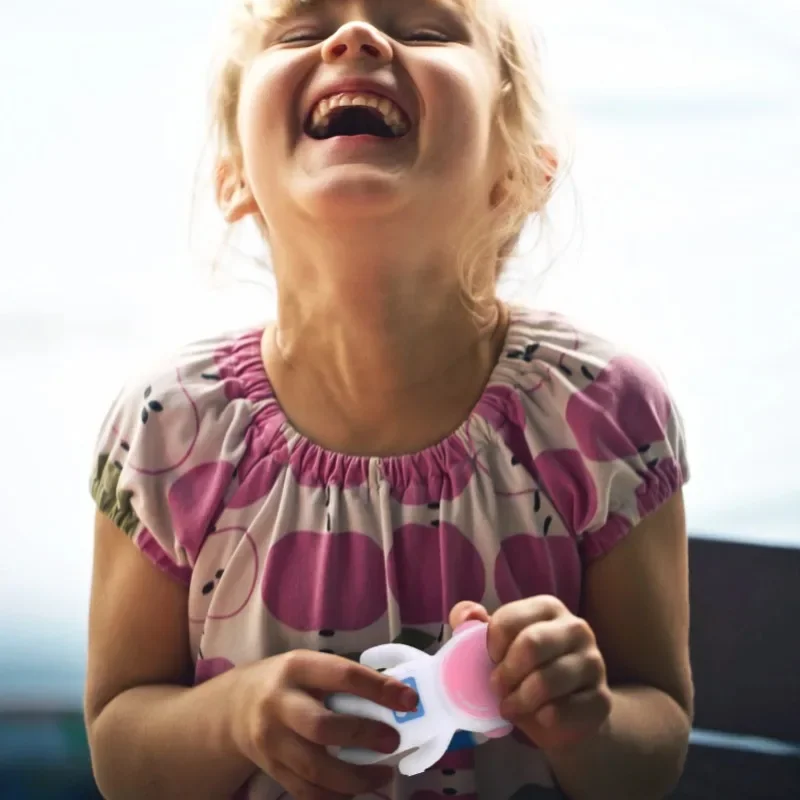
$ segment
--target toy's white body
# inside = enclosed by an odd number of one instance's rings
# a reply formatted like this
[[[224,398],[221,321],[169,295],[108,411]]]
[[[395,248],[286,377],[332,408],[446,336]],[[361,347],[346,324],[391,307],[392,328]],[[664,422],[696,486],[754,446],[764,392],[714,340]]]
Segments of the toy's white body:
[[[366,651],[361,658],[362,664],[381,670],[414,688],[420,698],[416,711],[403,714],[352,695],[342,694],[334,695],[328,699],[328,706],[336,712],[378,720],[396,729],[400,736],[400,745],[393,755],[406,754],[398,764],[401,774],[413,775],[424,771],[441,759],[457,731],[479,733],[491,738],[505,735],[512,729],[499,714],[497,698],[490,688],[489,681],[493,666],[486,650],[486,625],[482,623],[468,623],[455,631],[452,639],[433,657],[407,645],[394,644],[382,645]],[[335,753],[341,760],[356,764],[374,764],[392,757],[370,750],[345,748]]]

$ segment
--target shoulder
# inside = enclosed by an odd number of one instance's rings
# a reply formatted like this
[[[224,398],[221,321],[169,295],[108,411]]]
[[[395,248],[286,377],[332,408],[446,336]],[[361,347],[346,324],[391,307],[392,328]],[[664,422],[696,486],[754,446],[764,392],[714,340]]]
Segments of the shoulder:
[[[190,565],[247,449],[246,433],[270,391],[260,360],[261,329],[227,333],[186,344],[132,376],[118,392],[105,417],[95,442],[90,488],[97,507],[165,569]]]
[[[559,506],[568,528],[578,537],[590,530],[606,532],[594,539],[596,550],[659,506],[688,480],[689,473],[682,419],[665,380],[647,361],[566,317],[514,307],[504,353],[497,369],[497,380],[488,392],[495,394],[495,409],[506,444],[513,445],[515,461],[523,463]]]
[[[584,456],[597,460],[634,455],[629,445],[636,444],[636,452],[668,434],[677,434],[682,422],[665,377],[643,358],[561,315],[515,308],[504,355],[503,373],[526,398],[540,394],[541,403],[530,406],[528,410],[529,422],[536,426],[538,410],[551,425],[554,417],[560,418]],[[627,447],[617,440],[620,431],[625,431],[629,442]]]
[[[163,452],[160,457],[148,446],[148,456],[155,460],[141,467],[154,471],[186,459],[203,434],[209,434],[221,425],[227,427],[235,403],[252,401],[257,392],[251,391],[259,378],[259,363],[253,357],[253,351],[259,353],[260,332],[253,330],[222,334],[185,344],[132,374],[118,392],[110,410],[108,420],[117,431],[129,434],[127,444],[132,446],[137,437],[158,441]]]
[[[518,373],[525,373],[525,365],[544,364],[556,371],[558,378],[565,386],[580,390],[597,381],[600,375],[614,374],[624,386],[637,385],[646,391],[650,389],[664,390],[664,381],[646,361],[610,340],[565,316],[550,312],[541,312],[518,307],[513,309],[505,356],[508,360],[519,364]]]

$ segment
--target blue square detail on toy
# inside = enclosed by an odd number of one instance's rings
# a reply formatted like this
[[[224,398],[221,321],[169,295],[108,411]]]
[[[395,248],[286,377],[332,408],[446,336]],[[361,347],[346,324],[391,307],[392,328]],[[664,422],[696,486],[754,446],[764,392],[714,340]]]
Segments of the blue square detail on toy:
[[[425,711],[420,697],[417,708],[413,711],[407,712],[400,712],[394,711],[393,713],[395,720],[398,724],[404,724],[421,718],[425,716]],[[410,687],[419,695],[418,689],[416,681],[412,676],[402,681],[402,682]]]

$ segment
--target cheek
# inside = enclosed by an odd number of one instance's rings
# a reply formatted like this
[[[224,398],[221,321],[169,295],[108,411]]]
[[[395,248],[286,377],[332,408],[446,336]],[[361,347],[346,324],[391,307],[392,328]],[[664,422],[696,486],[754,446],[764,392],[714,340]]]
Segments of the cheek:
[[[482,158],[488,154],[490,147],[493,104],[496,88],[479,59],[460,59],[443,57],[433,63],[417,81],[425,101],[427,114],[431,123],[428,134],[437,151],[442,151],[448,159]]]
[[[242,81],[237,122],[246,168],[252,168],[260,174],[270,161],[268,156],[275,148],[288,143],[289,138],[299,131],[299,121],[294,124],[300,112],[292,108],[292,102],[298,82],[297,65],[288,59],[273,55],[265,55],[255,60]]]

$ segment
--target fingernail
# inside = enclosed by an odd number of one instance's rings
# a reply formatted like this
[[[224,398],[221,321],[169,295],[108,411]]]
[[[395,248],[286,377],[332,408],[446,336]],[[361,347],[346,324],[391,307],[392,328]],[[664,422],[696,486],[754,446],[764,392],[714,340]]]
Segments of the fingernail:
[[[408,687],[404,687],[400,697],[402,705],[407,709],[412,711],[416,709],[419,701],[417,693],[412,689]]]

